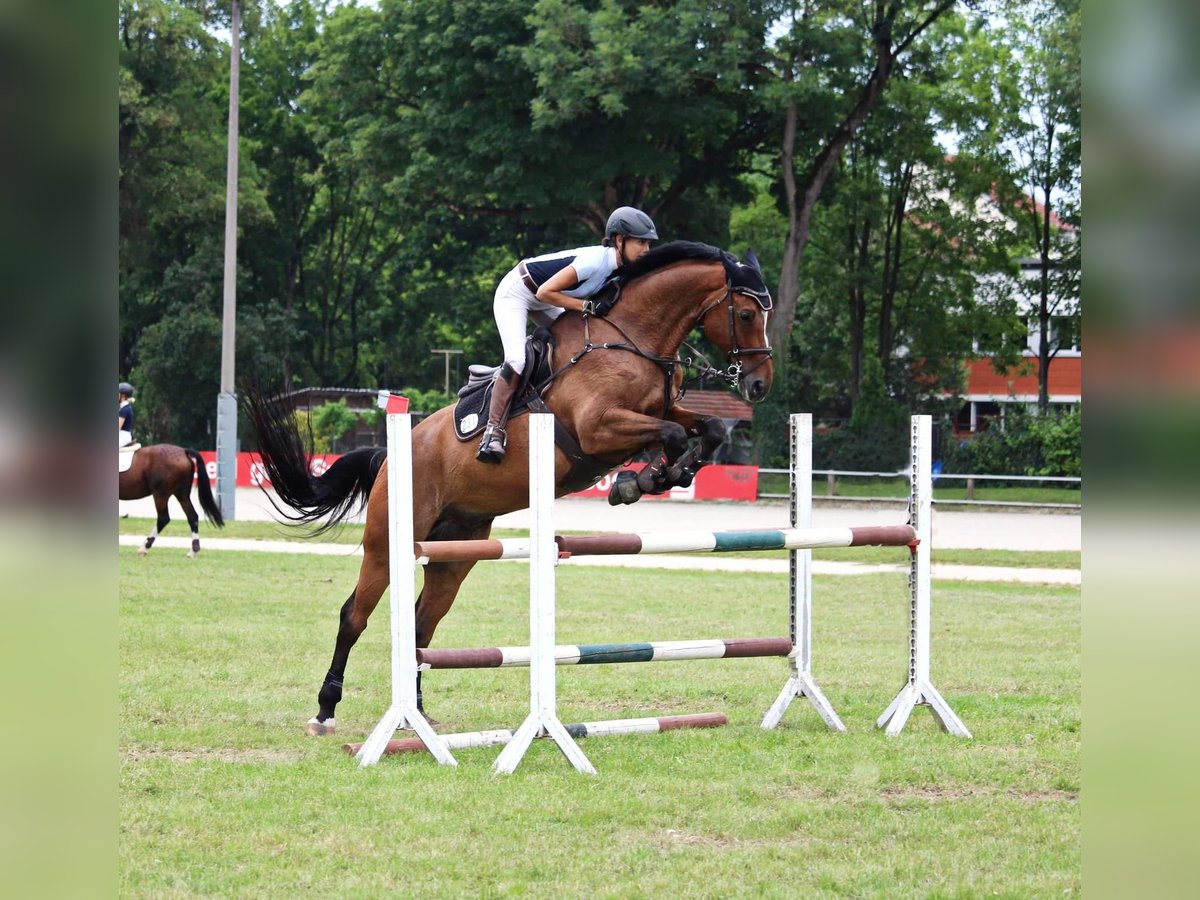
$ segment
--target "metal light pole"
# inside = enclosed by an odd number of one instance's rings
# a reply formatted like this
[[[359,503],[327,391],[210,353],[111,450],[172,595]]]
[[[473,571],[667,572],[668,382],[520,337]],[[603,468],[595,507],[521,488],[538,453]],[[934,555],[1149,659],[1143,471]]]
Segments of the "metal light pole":
[[[236,473],[237,469],[237,403],[235,393],[237,205],[238,199],[238,109],[240,54],[240,0],[232,0],[230,78],[228,128],[226,211],[225,232],[221,370],[217,417],[217,486],[218,504],[225,520],[235,520]]]
[[[461,355],[464,351],[449,349],[433,349],[430,354],[443,354],[445,362],[445,382],[444,391],[447,395],[450,394],[450,361],[451,355]]]

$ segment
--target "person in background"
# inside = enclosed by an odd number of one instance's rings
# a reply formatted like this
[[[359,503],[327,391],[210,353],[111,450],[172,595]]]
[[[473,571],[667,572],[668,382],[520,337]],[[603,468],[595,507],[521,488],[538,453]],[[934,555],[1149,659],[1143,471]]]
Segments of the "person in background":
[[[134,412],[132,399],[134,392],[132,385],[126,382],[121,382],[118,387],[119,399],[119,414],[118,418],[119,438],[119,448],[130,444],[133,439]]]
[[[646,213],[633,207],[619,207],[608,218],[602,244],[550,253],[521,260],[501,281],[494,296],[494,314],[503,347],[504,361],[494,378],[487,422],[476,458],[487,463],[500,463],[506,454],[506,434],[504,426],[514,393],[524,368],[527,321],[532,318],[539,325],[549,325],[567,309],[592,314],[589,298],[597,292],[616,268],[642,257],[658,237],[654,223]]]

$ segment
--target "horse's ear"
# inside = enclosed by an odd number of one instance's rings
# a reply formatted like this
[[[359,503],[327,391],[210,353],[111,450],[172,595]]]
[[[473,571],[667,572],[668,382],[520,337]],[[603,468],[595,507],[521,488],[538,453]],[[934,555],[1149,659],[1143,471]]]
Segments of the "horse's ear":
[[[747,263],[757,271],[761,276],[763,273],[761,265],[753,249],[748,247],[746,258]]]

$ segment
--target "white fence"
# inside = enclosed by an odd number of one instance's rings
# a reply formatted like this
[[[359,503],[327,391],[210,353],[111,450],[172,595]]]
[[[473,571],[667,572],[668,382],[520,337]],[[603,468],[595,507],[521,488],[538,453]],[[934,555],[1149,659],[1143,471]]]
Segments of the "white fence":
[[[1082,503],[1045,503],[1030,501],[999,501],[975,500],[976,482],[1014,482],[1060,484],[1081,486],[1082,478],[1074,476],[1034,476],[1012,475],[968,474],[935,472],[933,476],[934,485],[946,481],[966,481],[966,500],[934,500],[939,505],[958,504],[1036,506],[1040,507],[1078,509]],[[814,470],[812,475],[826,477],[826,497],[838,496],[837,489],[838,480],[845,478],[873,478],[908,479],[908,472],[886,472],[839,470]],[[786,477],[789,470],[776,468],[759,468],[759,475],[778,475]],[[789,494],[768,492],[760,490],[757,495],[761,499],[785,499]],[[877,499],[901,499],[899,495],[895,497],[884,495]],[[848,499],[876,499],[862,496]]]

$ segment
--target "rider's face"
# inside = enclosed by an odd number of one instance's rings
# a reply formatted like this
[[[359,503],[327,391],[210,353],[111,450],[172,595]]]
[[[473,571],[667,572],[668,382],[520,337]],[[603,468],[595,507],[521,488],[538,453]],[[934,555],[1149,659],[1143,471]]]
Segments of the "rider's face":
[[[624,262],[631,262],[639,258],[643,255],[651,248],[651,241],[635,238],[621,236],[622,243],[621,248],[622,256]]]

